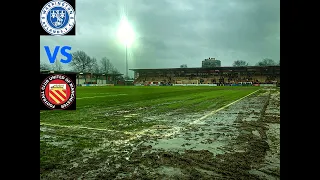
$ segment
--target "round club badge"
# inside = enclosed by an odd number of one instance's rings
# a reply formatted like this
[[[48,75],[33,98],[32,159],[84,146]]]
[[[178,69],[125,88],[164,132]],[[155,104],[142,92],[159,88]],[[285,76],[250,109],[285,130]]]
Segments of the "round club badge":
[[[68,3],[62,0],[53,0],[49,2],[42,8],[42,9],[40,13],[40,23],[44,30],[48,33],[55,36],[59,36],[67,34],[74,26],[75,24],[75,12],[72,6]]]
[[[66,76],[67,75],[59,74],[54,74],[56,75],[51,75],[46,78],[41,84],[40,89],[40,97],[42,102],[50,109],[65,109],[71,105],[75,100],[75,86],[71,79]]]

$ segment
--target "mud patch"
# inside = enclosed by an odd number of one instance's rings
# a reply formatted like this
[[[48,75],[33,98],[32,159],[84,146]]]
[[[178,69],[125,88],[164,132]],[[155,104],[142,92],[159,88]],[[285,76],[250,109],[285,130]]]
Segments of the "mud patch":
[[[257,96],[254,96],[231,106],[226,110],[223,110],[212,116],[209,116],[200,123],[188,125],[184,127],[180,127],[173,136],[159,137],[151,140],[145,139],[140,147],[148,147],[147,150],[138,148],[130,157],[131,162],[135,162],[139,164],[141,173],[146,172],[156,175],[156,179],[161,177],[169,179],[173,177],[177,179],[263,179],[279,179],[280,175],[280,153],[279,144],[277,144],[279,137],[278,123],[273,123],[265,120],[270,114],[266,111],[269,107],[274,105],[277,99],[271,97],[268,91]],[[278,111],[273,111],[273,117],[279,117]],[[165,167],[168,173],[162,173],[158,171]],[[172,170],[177,170],[178,174],[169,173]]]
[[[179,168],[170,167],[166,166],[161,166],[163,167],[158,168],[158,172],[159,174],[164,176],[168,176],[172,178],[181,178],[183,175],[182,170]]]

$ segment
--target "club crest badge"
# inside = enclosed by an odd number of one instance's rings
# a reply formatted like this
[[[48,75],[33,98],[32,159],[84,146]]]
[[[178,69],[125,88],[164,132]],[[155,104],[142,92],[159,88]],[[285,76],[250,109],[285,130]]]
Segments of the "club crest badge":
[[[75,12],[72,6],[68,3],[62,0],[53,0],[45,4],[40,13],[40,22],[43,29],[48,33],[55,36],[61,36],[66,34],[70,31],[71,31],[75,24]]]
[[[40,98],[43,104],[46,106],[50,109],[65,109],[69,107],[75,100],[75,86],[72,80],[68,77],[66,75],[60,74],[59,75],[55,74],[56,75],[51,75],[44,80],[41,84],[40,89]]]

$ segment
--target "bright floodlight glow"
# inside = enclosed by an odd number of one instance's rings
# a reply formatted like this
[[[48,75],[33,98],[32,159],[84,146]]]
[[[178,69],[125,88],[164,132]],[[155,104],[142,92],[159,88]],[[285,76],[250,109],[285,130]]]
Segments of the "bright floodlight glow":
[[[117,35],[119,40],[125,45],[129,47],[130,47],[133,42],[135,37],[134,32],[128,21],[126,17],[123,17],[120,22],[120,24]]]

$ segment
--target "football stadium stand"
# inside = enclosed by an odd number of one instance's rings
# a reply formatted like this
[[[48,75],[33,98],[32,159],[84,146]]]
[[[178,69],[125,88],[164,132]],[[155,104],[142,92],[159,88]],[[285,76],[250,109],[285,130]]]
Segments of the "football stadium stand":
[[[146,86],[151,85],[193,85],[214,85],[218,86],[235,85],[268,85],[266,84],[280,85],[280,66],[247,66],[243,67],[223,67],[201,68],[177,68],[155,69],[129,69],[134,71],[134,85],[144,85]]]

